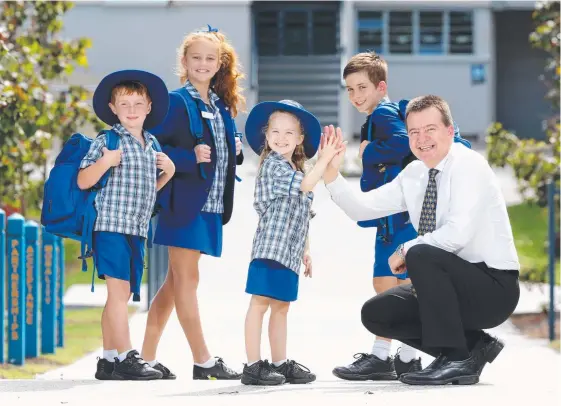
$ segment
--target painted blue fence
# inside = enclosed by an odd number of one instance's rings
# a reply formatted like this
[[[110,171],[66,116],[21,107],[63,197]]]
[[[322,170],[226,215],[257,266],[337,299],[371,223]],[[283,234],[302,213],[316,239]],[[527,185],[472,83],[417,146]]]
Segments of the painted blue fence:
[[[7,218],[4,211],[0,209],[0,364],[6,362],[16,365],[23,365],[26,358],[33,358],[43,354],[54,354],[56,347],[64,347],[64,306],[63,302],[64,282],[64,251],[62,239],[45,232],[35,221],[28,221],[19,214],[13,214]]]

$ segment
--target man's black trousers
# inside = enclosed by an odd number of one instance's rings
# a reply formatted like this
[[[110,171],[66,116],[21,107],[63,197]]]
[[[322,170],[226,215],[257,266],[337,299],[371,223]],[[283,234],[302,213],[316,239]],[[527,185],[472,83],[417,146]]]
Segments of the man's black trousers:
[[[367,301],[363,306],[361,315],[364,326],[371,332],[379,336],[395,339],[436,357],[446,351],[455,350],[470,351],[483,335],[481,330],[495,327],[507,320],[516,307],[519,297],[518,270],[498,270],[489,268],[483,263],[470,263],[451,253],[426,244],[419,244],[410,248],[406,255],[406,267],[413,285],[402,285],[386,291]]]

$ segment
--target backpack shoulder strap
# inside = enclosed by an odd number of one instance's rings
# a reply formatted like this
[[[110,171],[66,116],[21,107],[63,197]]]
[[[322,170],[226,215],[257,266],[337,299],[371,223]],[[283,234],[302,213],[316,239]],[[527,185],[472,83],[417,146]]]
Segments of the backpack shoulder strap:
[[[157,152],[162,152],[162,150],[161,146],[159,142],[155,136],[153,136],[153,140],[152,149]]]
[[[97,135],[99,136],[105,133],[106,139],[106,146],[108,150],[118,150],[120,143],[120,136],[112,130],[110,129],[108,130],[103,130]],[[109,177],[113,170],[113,168],[105,172],[100,179],[96,187],[98,190],[106,186],[108,181]]]
[[[200,112],[196,102],[185,88],[182,87],[172,92],[174,92],[181,96],[186,108],[187,113],[189,118],[190,128],[192,134],[196,139],[198,144],[203,142],[203,130],[202,121],[200,117]]]
[[[186,88],[182,87],[171,92],[178,94],[182,99],[185,105],[187,113],[189,120],[190,130],[191,134],[195,137],[196,145],[200,145],[205,143],[203,136],[203,126],[201,118],[201,114],[196,102],[190,94]],[[198,166],[200,175],[202,179],[206,179],[206,174],[202,163],[199,163]]]
[[[410,100],[406,99],[403,99],[398,102],[398,109],[400,117],[404,122],[405,120],[405,115],[407,106]]]
[[[243,137],[242,133],[238,131],[235,120],[232,116],[229,109],[221,98],[216,103],[219,108],[224,120],[228,120],[232,123],[232,127],[234,135],[234,136],[240,138],[240,141]]]
[[[115,150],[119,148],[120,143],[120,139],[119,135],[115,133],[116,132],[111,129],[107,130],[103,130],[98,133],[98,137],[102,135],[106,135],[106,146],[108,150]]]

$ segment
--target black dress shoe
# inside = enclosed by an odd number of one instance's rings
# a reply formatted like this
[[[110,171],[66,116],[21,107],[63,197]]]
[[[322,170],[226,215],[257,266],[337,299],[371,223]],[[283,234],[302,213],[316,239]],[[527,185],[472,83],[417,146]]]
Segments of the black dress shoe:
[[[441,367],[443,363],[444,363],[448,360],[447,359],[443,354],[441,354],[432,361],[423,371],[428,371],[437,369]]]
[[[422,370],[421,358],[414,359],[407,363],[402,361],[398,354],[394,359],[394,365],[396,374],[398,378],[403,374],[413,372],[418,372]]]
[[[481,338],[475,345],[471,352],[474,353],[478,353],[484,360],[486,362],[492,363],[503,349],[504,347],[504,343],[496,337],[494,337],[488,334],[483,332]]]
[[[390,357],[384,361],[372,354],[360,353],[354,355],[355,361],[351,364],[347,366],[337,367],[333,369],[332,373],[337,377],[341,379],[358,381],[373,380],[396,380],[397,376],[394,365],[393,359]]]
[[[216,356],[216,362],[214,366],[209,368],[203,368],[194,364],[193,373],[193,380],[238,380],[241,378],[241,374],[233,370],[227,366],[224,362],[222,358]]]
[[[469,358],[462,361],[452,361],[443,356],[437,357],[433,363],[437,367],[427,368],[423,371],[403,374],[400,378],[401,382],[411,385],[445,385],[450,383],[460,385],[469,385],[479,383],[479,377],[480,367],[481,362],[478,356],[473,355]]]

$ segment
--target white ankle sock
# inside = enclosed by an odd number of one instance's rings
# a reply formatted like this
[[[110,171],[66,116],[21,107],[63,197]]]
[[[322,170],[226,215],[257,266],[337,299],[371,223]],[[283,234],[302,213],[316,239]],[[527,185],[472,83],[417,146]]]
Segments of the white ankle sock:
[[[371,353],[372,354],[384,361],[389,357],[389,355],[391,347],[391,342],[385,340],[377,339],[376,339],[373,345]]]
[[[273,365],[276,367],[278,367],[283,364],[288,360],[285,359],[280,361],[274,362],[273,361]]]
[[[157,360],[150,361],[144,360],[150,367],[153,367],[158,363]]]
[[[251,366],[256,363],[260,361],[261,360],[257,360],[257,361],[248,362],[247,365],[247,366]]]
[[[121,362],[125,360],[127,356],[130,351],[133,351],[133,349],[129,349],[131,350],[128,350],[120,354],[118,354],[118,358],[120,362]]]
[[[204,363],[201,364],[195,363],[195,365],[200,367],[203,368],[212,368],[216,363],[216,359],[213,357],[212,357]]]
[[[115,358],[119,355],[116,349],[110,350],[105,350],[104,348],[103,353],[103,358],[110,362],[114,363],[115,362]]]
[[[401,349],[399,353],[399,357],[402,362],[407,363],[415,359],[417,351],[416,349],[407,345],[403,344],[402,343]]]

